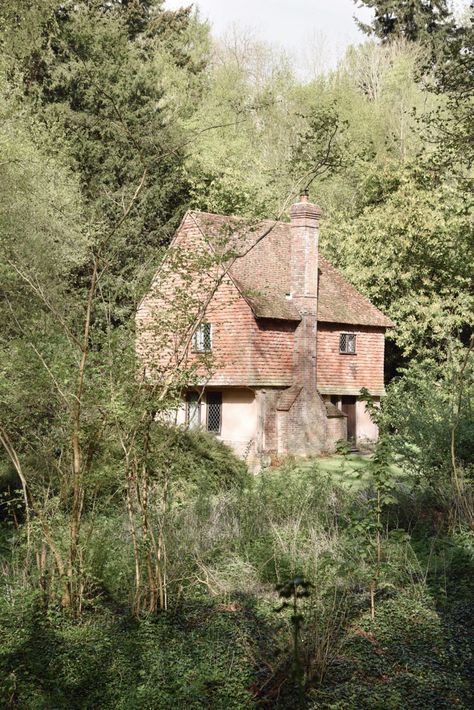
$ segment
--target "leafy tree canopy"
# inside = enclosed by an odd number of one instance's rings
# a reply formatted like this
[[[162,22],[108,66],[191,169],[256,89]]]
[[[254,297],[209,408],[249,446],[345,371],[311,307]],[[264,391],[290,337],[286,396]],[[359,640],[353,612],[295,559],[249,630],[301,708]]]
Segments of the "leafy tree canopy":
[[[370,25],[357,20],[359,27],[369,35],[374,35],[385,42],[401,36],[409,41],[426,43],[434,41],[439,42],[455,31],[455,24],[447,0],[361,0],[359,6],[364,5],[374,10],[374,17]]]
[[[327,224],[323,236],[323,248],[328,250],[335,263],[343,267],[350,280],[396,322],[392,336],[407,358],[422,359],[444,351],[452,337],[465,340],[474,325],[474,296],[472,290],[472,264],[474,260],[474,244],[472,226],[472,207],[465,199],[464,191],[454,184],[445,183],[439,184],[415,169],[408,166],[402,170],[371,177],[370,181],[378,181],[379,201],[365,207],[357,218],[336,217]]]
[[[18,87],[50,134],[50,150],[62,149],[79,177],[88,213],[99,241],[116,220],[141,184],[141,190],[125,228],[116,230],[108,253],[108,272],[114,276],[114,285],[104,283],[108,300],[115,300],[115,318],[121,320],[128,316],[142,286],[135,290],[137,267],[143,272],[152,253],[156,257],[157,246],[166,242],[188,199],[188,187],[182,168],[188,138],[182,123],[190,114],[203,89],[203,75],[207,54],[207,29],[185,10],[174,13],[162,10],[160,2],[71,2],[23,0],[3,3],[0,13],[2,31],[1,44],[8,63],[6,68],[10,81]]]

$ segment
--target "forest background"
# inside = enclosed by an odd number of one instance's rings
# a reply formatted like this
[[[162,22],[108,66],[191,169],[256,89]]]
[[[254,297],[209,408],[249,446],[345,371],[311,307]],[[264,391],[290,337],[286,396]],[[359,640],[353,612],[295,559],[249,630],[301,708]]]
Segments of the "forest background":
[[[444,0],[370,0],[374,13],[364,44],[349,48],[337,67],[301,81],[282,52],[237,32],[219,43],[191,8],[168,12],[154,0],[102,1],[4,0],[0,8],[0,223],[2,331],[0,357],[0,635],[1,701],[5,707],[273,707],[471,707],[472,698],[472,581],[474,547],[472,489],[474,451],[472,166],[474,157],[472,9],[455,19]],[[240,463],[214,439],[161,427],[157,413],[172,410],[183,387],[193,381],[193,370],[171,366],[154,388],[143,385],[135,358],[134,313],[186,208],[242,216],[250,221],[283,215],[302,186],[322,208],[321,251],[396,324],[387,339],[387,396],[378,421],[383,436],[373,459],[364,462],[345,453],[332,461],[290,462],[253,480]],[[301,598],[302,614],[275,615],[276,587]],[[174,328],[186,340],[193,328],[185,299],[177,295]]]

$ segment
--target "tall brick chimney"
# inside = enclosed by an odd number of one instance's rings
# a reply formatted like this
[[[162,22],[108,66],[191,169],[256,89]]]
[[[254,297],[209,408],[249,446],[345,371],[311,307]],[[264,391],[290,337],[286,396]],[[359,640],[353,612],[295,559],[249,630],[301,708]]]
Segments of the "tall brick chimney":
[[[301,315],[301,321],[294,334],[293,371],[293,385],[291,389],[297,396],[288,413],[288,437],[291,451],[304,455],[326,450],[327,436],[327,420],[325,406],[316,389],[316,380],[318,280],[318,242],[321,211],[318,206],[309,202],[306,190],[301,196],[299,202],[292,205],[290,211],[291,255],[291,298]]]
[[[321,211],[318,206],[309,202],[307,191],[301,193],[300,202],[293,204],[290,209],[291,251],[291,297],[293,302],[298,309],[302,317],[302,321],[295,334],[294,363],[294,376],[295,382],[311,390],[316,390],[316,344],[317,322],[318,274],[318,253],[319,223]]]

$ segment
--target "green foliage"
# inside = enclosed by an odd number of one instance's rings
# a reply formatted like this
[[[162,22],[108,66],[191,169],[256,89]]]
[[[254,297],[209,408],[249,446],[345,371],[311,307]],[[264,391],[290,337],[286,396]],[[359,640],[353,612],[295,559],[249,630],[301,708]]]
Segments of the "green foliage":
[[[346,456],[350,454],[352,447],[351,443],[345,439],[341,439],[336,442],[336,453],[340,455]]]
[[[421,0],[361,0],[361,4],[374,9],[374,17],[370,25],[358,22],[359,26],[368,34],[373,34],[384,41],[388,41],[396,37],[403,37],[413,42],[443,42],[454,32],[455,23],[447,0],[432,0],[428,2]]]
[[[290,683],[289,639],[296,628],[309,706],[328,708],[471,707],[473,698],[465,680],[473,654],[468,644],[473,567],[472,513],[473,413],[472,365],[465,351],[472,327],[472,214],[466,186],[472,164],[472,31],[453,27],[444,3],[366,2],[376,9],[373,31],[389,41],[350,49],[336,70],[302,84],[282,54],[244,37],[214,46],[210,65],[208,27],[186,9],[171,13],[153,0],[114,1],[4,0],[0,8],[0,148],[0,239],[1,267],[0,418],[5,456],[0,468],[0,641],[1,705],[22,708],[292,707],[297,701]],[[395,322],[393,341],[408,366],[390,386],[382,411],[373,413],[386,434],[373,460],[344,456],[287,465],[251,480],[244,465],[214,437],[158,424],[174,408],[193,374],[179,369],[158,379],[161,386],[143,387],[137,375],[132,314],[186,206],[253,217],[284,216],[298,186],[305,183],[324,210],[322,249]],[[300,574],[315,584],[293,621],[273,616],[274,589]],[[66,589],[76,589],[75,619],[62,608]],[[189,310],[177,303],[172,329],[180,317],[189,324]],[[29,512],[17,473],[27,476]],[[452,513],[462,497],[464,517]],[[74,439],[81,463],[75,470]]]
[[[244,462],[235,455],[232,450],[212,434],[198,431],[184,431],[171,427],[158,427],[152,436],[157,440],[156,475],[160,478],[167,473],[178,490],[181,488],[189,494],[193,491],[197,494],[201,491],[206,494],[216,493],[227,488],[242,488],[250,483],[251,479]]]
[[[426,482],[445,494],[452,472],[452,429],[456,425],[455,448],[456,459],[468,475],[474,459],[472,432],[474,424],[473,411],[472,361],[469,366],[466,385],[461,395],[460,410],[458,398],[459,390],[458,376],[463,350],[454,353],[447,362],[437,363],[426,361],[405,371],[400,379],[391,383],[379,420],[381,426],[387,431],[390,445],[396,455],[402,457],[403,466],[417,475],[421,483]]]
[[[82,617],[77,621],[58,610],[59,597],[34,592],[20,572],[25,549],[20,535],[5,535],[0,586],[0,671],[5,679],[0,696],[6,707],[127,707],[168,707],[174,703],[202,707],[251,708],[265,702],[283,708],[298,707],[291,676],[293,627],[286,614],[274,615],[276,583],[290,596],[293,588],[284,581],[291,577],[297,590],[303,590],[297,572],[312,580],[311,594],[298,599],[298,645],[304,679],[306,706],[326,708],[397,707],[397,703],[429,708],[436,693],[443,708],[456,697],[459,707],[468,709],[471,696],[466,680],[472,657],[468,634],[474,558],[472,532],[465,530],[429,537],[425,523],[430,503],[425,497],[402,518],[408,478],[389,492],[398,502],[387,504],[380,533],[383,555],[375,621],[369,620],[369,590],[373,564],[365,539],[375,532],[356,529],[356,523],[372,514],[373,487],[387,485],[380,477],[385,470],[384,456],[378,463],[365,459],[366,478],[359,472],[359,488],[350,482],[351,457],[342,457],[346,479],[324,461],[289,465],[279,471],[267,471],[246,487],[234,487],[209,494],[191,487],[171,504],[165,523],[168,586],[171,604],[169,611],[131,620],[128,614],[133,588],[133,558],[127,532],[129,521],[120,507],[99,508],[83,518],[87,546],[81,557],[87,573],[87,601]],[[64,534],[64,515],[49,519],[58,537]]]
[[[461,606],[472,602],[474,590],[469,581],[474,573],[474,534],[472,530],[464,528],[458,530],[448,535],[444,534],[429,535],[425,524],[416,531],[412,538],[412,544],[420,563],[421,568],[426,570],[426,579],[430,593],[437,602],[441,609],[450,608],[453,599]],[[438,534],[440,527],[438,522]]]
[[[91,615],[81,624],[59,617],[53,612],[46,614],[33,598],[13,615],[4,602],[0,608],[0,627],[2,631],[2,643],[0,651],[0,671],[5,681],[0,690],[2,707],[36,710],[54,707],[59,709],[128,708],[166,709],[173,706],[188,706],[192,708],[222,707],[240,709],[252,707],[251,694],[248,688],[251,682],[252,656],[255,643],[246,629],[248,612],[243,610],[235,614],[210,604],[189,606],[178,618],[160,617],[145,619],[139,623],[115,619],[104,610],[98,615]],[[248,616],[251,623],[252,613],[249,609]]]
[[[4,25],[2,44],[9,61],[5,66],[24,95],[24,102],[33,106],[40,122],[48,128],[51,152],[59,144],[77,175],[88,208],[87,216],[94,224],[94,241],[100,243],[106,238],[120,213],[130,201],[142,179],[146,177],[125,226],[115,230],[108,251],[108,267],[102,286],[107,301],[114,306],[114,319],[130,317],[132,306],[141,295],[144,281],[137,286],[136,277],[159,244],[166,243],[187,199],[187,186],[182,172],[184,144],[189,140],[183,129],[183,121],[191,112],[201,90],[200,74],[204,67],[207,49],[204,27],[190,17],[190,11],[164,12],[159,3],[65,3],[52,0],[47,3],[23,0],[20,4],[6,2],[0,15]]]
[[[473,120],[472,122],[474,95],[473,85],[474,65],[474,24],[473,9],[472,5],[467,9],[461,25],[457,30],[456,36],[448,43],[444,43],[437,48],[431,80],[428,86],[430,91],[444,99],[441,105],[425,117],[431,141],[435,143],[435,150],[430,162],[430,169],[442,173],[446,171],[459,176],[466,181],[467,191],[472,177],[472,168],[474,160]]]
[[[266,218],[281,211],[282,202],[286,200],[290,185],[287,169],[282,172],[282,160],[287,161],[289,147],[299,125],[295,110],[298,100],[293,73],[287,59],[264,44],[250,41],[247,35],[236,32],[225,42],[213,44],[214,61],[210,66],[209,84],[195,115],[191,118],[189,125],[195,137],[186,165],[186,174],[190,183],[192,207],[213,212],[253,217],[257,216]],[[212,126],[216,126],[216,130],[208,130]]]
[[[297,134],[295,143],[290,158],[290,164],[295,180],[301,183],[305,189],[309,189],[310,184],[327,173],[334,174],[343,169],[346,153],[344,142],[344,131],[346,123],[342,122],[334,105],[327,108],[320,105],[311,108],[303,118],[305,127]]]
[[[79,561],[87,542],[81,538],[82,513],[93,508],[104,489],[112,498],[120,492],[127,496],[131,519],[139,515],[146,563],[150,569],[151,542],[148,524],[147,497],[153,464],[148,437],[154,421],[150,394],[137,376],[132,317],[152,251],[155,259],[163,234],[157,237],[157,212],[162,214],[161,226],[176,221],[187,192],[182,174],[184,142],[188,141],[182,123],[199,93],[206,34],[188,11],[165,13],[159,3],[71,3],[27,1],[3,4],[0,13],[4,59],[1,69],[12,119],[18,117],[24,133],[7,137],[13,145],[5,170],[7,186],[14,197],[1,206],[6,227],[4,241],[7,329],[3,358],[1,443],[20,479],[26,510],[28,543],[42,548],[40,531],[33,536],[32,517],[43,532],[48,551],[39,553],[37,584],[49,572],[63,587],[62,606],[78,608],[78,591],[91,580]],[[35,155],[52,163],[35,185],[35,169],[15,166]],[[171,390],[182,373],[175,373],[174,382],[160,392],[160,412],[177,402]],[[18,231],[26,230],[28,237],[17,246]],[[77,195],[77,204],[69,205],[64,198]],[[23,194],[30,184],[34,200]],[[57,540],[49,525],[62,532]]]
[[[374,623],[364,616],[350,629],[345,647],[345,656],[342,666],[327,687],[315,693],[312,707],[357,709],[362,707],[374,710],[381,707],[396,709],[404,706],[426,710],[434,707],[446,709],[456,706],[467,710],[472,702],[472,692],[469,687],[473,649],[462,625],[473,626],[467,607],[448,613],[439,613],[433,608],[429,598],[405,594],[383,603]]]
[[[395,181],[387,192],[382,180],[386,177],[382,174],[377,180],[383,191],[379,198],[364,209],[360,216],[335,220],[325,235],[325,241],[334,241],[332,250],[352,283],[366,293],[369,298],[395,321],[396,327],[391,335],[406,357],[423,359],[434,352],[443,352],[452,338],[473,326],[474,303],[469,285],[470,277],[470,264],[474,257],[474,245],[471,226],[472,214],[462,191],[448,185],[437,187],[414,171],[405,170],[390,176]]]

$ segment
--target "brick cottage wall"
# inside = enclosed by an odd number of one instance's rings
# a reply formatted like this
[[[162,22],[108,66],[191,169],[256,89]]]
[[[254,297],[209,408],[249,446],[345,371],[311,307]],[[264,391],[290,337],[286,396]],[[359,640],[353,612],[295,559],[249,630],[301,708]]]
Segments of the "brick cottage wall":
[[[358,394],[361,388],[365,387],[374,395],[380,395],[384,393],[384,328],[362,326],[346,327],[340,324],[332,324],[319,322],[317,337],[317,378],[318,390],[323,393],[346,394]],[[356,354],[343,354],[339,353],[340,337],[341,333],[356,333]]]
[[[286,270],[291,272],[290,293],[285,291],[277,312],[271,309],[271,294],[261,301],[266,308],[265,317],[256,318],[258,298],[253,300],[252,290],[269,281],[272,269],[280,269],[283,262],[270,259],[258,245],[252,252],[252,273],[259,277],[250,290],[243,288],[241,280],[244,269],[236,276],[225,273],[227,263],[217,264],[213,248],[192,212],[185,217],[165,258],[137,312],[137,351],[148,377],[156,381],[178,381],[179,374],[191,368],[204,385],[221,389],[243,387],[255,391],[255,437],[251,438],[254,453],[307,455],[332,448],[333,441],[342,433],[342,423],[328,420],[325,406],[319,394],[357,395],[364,386],[375,396],[383,395],[384,328],[380,326],[347,326],[318,319],[325,310],[319,308],[317,233],[319,211],[317,207],[303,202],[292,207],[290,227],[278,224],[267,243],[281,244],[276,237],[283,228],[291,230],[291,263],[285,260]],[[192,352],[192,333],[197,322],[210,322],[212,327],[212,353],[205,355]],[[343,331],[356,334],[356,353],[352,355],[339,353],[340,335]],[[286,411],[280,398],[285,387],[298,393]],[[289,307],[296,310],[296,319],[280,314]],[[332,302],[339,292],[337,278],[332,275],[336,295],[327,301]],[[248,444],[247,439],[242,437],[244,449]]]
[[[216,385],[243,385],[254,386],[259,385],[282,386],[291,384],[291,373],[294,327],[287,323],[276,321],[256,321],[249,306],[229,277],[224,278],[206,312],[204,319],[212,325],[212,349],[213,371],[209,384]],[[190,353],[190,362],[201,356]]]
[[[183,222],[170,249],[175,254],[166,261],[154,279],[150,291],[141,303],[137,313],[138,353],[148,365],[148,370],[160,376],[167,370],[171,373],[174,365],[179,364],[179,370],[196,366],[196,372],[211,385],[286,386],[291,385],[295,323],[270,319],[256,320],[249,305],[229,275],[223,275],[221,266],[209,262],[213,255],[192,215],[188,215]],[[192,326],[198,320],[209,322],[212,327],[212,352],[211,357],[193,352],[189,345]],[[193,261],[189,255],[201,254],[201,261]],[[205,254],[211,255],[206,264]]]
[[[187,356],[193,329],[196,322],[202,315],[205,305],[211,294],[212,284],[216,276],[216,267],[211,260],[211,255],[207,246],[203,241],[200,231],[188,215],[183,221],[179,230],[169,249],[165,258],[153,280],[150,289],[139,305],[136,316],[137,336],[137,353],[143,363],[147,376],[155,380],[166,380],[175,376],[178,371],[186,369],[189,363]]]

